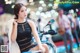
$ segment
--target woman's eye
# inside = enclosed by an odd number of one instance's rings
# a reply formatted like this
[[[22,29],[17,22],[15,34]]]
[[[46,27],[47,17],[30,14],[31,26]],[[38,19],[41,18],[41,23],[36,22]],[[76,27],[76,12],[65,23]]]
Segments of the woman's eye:
[[[22,12],[27,11],[27,9],[23,10],[20,11]]]
[[[23,11],[24,10],[20,11],[23,12]]]

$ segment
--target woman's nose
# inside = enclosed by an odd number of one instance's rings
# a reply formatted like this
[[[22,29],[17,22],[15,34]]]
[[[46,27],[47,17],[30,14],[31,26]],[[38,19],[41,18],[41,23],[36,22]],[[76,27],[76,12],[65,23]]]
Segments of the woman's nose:
[[[25,16],[27,13],[28,12],[24,12]]]

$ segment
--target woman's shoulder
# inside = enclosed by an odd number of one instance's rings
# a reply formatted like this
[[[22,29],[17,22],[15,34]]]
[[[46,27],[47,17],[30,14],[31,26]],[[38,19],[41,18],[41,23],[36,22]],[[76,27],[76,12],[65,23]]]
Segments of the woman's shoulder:
[[[35,22],[32,20],[27,20],[27,21],[32,28],[35,28],[36,26]]]
[[[27,21],[32,28],[36,27],[36,23],[35,25],[34,21],[31,20],[27,20]]]
[[[29,19],[26,21],[30,24],[35,24],[34,21],[33,21]]]

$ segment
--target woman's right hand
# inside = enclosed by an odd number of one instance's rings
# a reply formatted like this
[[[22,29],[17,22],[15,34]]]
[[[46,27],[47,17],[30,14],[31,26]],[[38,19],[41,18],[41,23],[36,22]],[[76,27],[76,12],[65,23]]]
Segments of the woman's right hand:
[[[19,25],[17,24],[17,20],[14,20],[13,23],[14,27],[15,26]]]

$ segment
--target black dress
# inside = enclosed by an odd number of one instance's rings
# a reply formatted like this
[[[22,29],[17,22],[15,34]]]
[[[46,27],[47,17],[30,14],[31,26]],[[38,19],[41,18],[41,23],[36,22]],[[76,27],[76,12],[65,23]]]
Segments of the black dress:
[[[30,26],[28,22],[27,21],[23,23],[18,23],[17,32],[17,39],[16,40],[20,48],[21,53],[29,50],[33,47],[37,45],[36,44],[32,44],[32,32],[31,34],[32,31]]]

